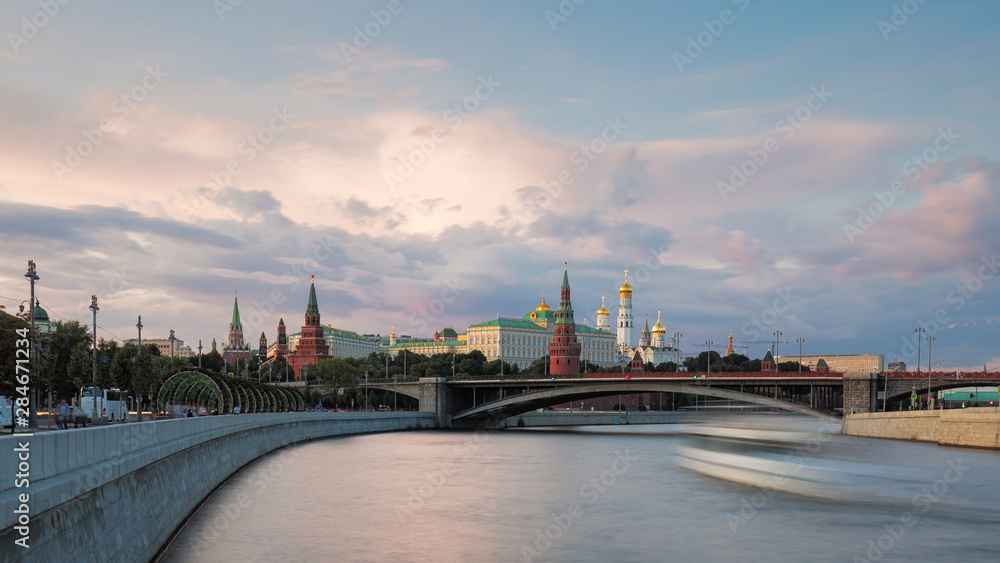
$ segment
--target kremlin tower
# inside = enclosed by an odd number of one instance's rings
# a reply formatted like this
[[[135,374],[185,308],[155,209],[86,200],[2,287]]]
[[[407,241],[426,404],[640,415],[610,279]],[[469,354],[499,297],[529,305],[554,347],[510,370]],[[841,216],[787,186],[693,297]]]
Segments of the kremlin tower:
[[[247,361],[250,357],[250,347],[244,342],[243,327],[240,318],[237,294],[234,298],[233,314],[230,326],[229,338],[224,348],[224,356],[226,364],[233,365],[239,360]]]
[[[735,351],[733,346],[732,333],[731,330],[728,339],[728,345],[725,353],[725,357],[735,355]]]
[[[326,340],[324,328],[320,323],[320,317],[314,281],[312,281],[305,316],[305,323],[302,327],[300,337],[295,352],[287,357],[288,363],[295,373],[296,380],[300,378],[300,371],[303,367],[330,357],[328,344]],[[311,280],[314,280],[314,275],[311,275]]]
[[[285,324],[283,321],[283,317],[280,317],[277,329],[277,336],[275,354],[276,358],[286,356],[288,353],[288,343]]]
[[[576,329],[570,297],[570,288],[568,280],[568,267],[564,262],[564,273],[559,307],[554,314],[555,320],[555,326],[553,338],[549,346],[550,366],[550,372],[551,376],[570,375],[580,375],[580,367],[581,345],[576,336]]]
[[[632,288],[627,281],[627,276],[628,270],[625,270],[625,281],[619,289],[620,293],[620,299],[618,319],[618,323],[617,342],[619,349],[623,351],[631,347],[631,330],[633,325],[632,310]]]

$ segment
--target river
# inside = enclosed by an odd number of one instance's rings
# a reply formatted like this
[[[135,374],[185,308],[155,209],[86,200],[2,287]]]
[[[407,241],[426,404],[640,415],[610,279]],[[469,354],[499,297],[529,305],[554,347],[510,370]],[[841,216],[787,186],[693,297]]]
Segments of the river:
[[[787,492],[780,487],[750,486],[714,478],[678,465],[679,449],[685,442],[682,425],[577,427],[468,432],[427,431],[348,436],[295,445],[265,457],[237,474],[200,508],[163,556],[163,562],[216,561],[477,561],[1000,561],[1000,453],[916,443],[827,435],[816,421],[789,416],[778,419],[780,425],[821,436],[814,454],[845,447],[881,481],[879,498],[820,498]]]

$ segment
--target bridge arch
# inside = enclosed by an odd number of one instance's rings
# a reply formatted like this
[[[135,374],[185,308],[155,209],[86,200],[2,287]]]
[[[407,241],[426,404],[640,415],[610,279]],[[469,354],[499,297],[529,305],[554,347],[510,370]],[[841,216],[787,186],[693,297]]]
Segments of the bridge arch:
[[[839,418],[801,405],[778,399],[732,390],[706,386],[699,386],[675,382],[656,382],[639,380],[619,380],[593,383],[528,392],[485,403],[458,413],[452,417],[452,421],[480,421],[488,419],[500,419],[567,402],[621,394],[652,393],[662,392],[688,394],[727,399],[738,400],[831,420],[839,421]]]

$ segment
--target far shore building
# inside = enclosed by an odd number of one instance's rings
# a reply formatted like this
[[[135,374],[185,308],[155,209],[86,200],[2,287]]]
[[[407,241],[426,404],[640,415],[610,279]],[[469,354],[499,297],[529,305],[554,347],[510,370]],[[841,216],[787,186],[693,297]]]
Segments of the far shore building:
[[[883,372],[885,367],[884,354],[834,354],[830,355],[801,355],[801,363],[814,371],[820,360],[824,360],[830,371],[845,373],[856,372]],[[777,356],[777,363],[788,362],[800,362],[800,357],[796,355]]]
[[[142,345],[144,346],[152,344],[156,346],[162,356],[170,357],[171,351],[171,340],[167,338],[142,338]],[[174,339],[174,357],[190,357],[196,355],[190,346],[186,345],[182,339]],[[126,342],[134,346],[138,346],[139,339],[130,339]]]

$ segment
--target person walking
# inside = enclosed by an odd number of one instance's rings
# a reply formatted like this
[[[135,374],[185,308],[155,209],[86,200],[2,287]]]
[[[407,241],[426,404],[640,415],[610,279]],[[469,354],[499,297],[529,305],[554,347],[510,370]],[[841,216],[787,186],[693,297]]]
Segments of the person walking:
[[[66,402],[64,398],[57,407],[57,414],[56,419],[57,425],[57,429],[67,429],[67,417],[70,411],[69,405]]]

